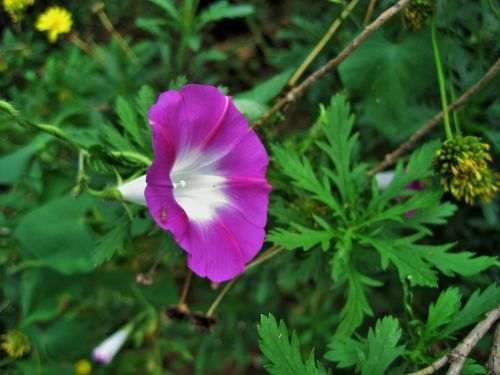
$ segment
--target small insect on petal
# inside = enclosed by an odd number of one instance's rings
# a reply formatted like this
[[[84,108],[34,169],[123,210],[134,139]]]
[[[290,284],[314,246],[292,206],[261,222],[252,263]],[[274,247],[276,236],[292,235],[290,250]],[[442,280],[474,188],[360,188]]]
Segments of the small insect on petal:
[[[165,224],[167,220],[167,210],[165,208],[161,208],[161,214],[160,212],[161,218],[161,220],[163,224]]]

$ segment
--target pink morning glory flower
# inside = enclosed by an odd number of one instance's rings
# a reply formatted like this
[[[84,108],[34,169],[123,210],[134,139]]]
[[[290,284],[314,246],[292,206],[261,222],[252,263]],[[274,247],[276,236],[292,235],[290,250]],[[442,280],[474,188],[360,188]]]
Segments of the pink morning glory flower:
[[[109,364],[120,349],[121,349],[133,328],[133,324],[129,324],[117,331],[107,338],[94,349],[92,353],[92,356],[95,361],[100,362],[104,364]]]
[[[256,133],[249,128],[246,118],[237,110],[230,97],[226,96],[215,87],[199,85],[186,85],[180,92],[174,91],[164,92],[149,112],[155,158],[147,174],[120,187],[124,199],[139,203],[144,199],[152,216],[160,227],[171,232],[177,242],[188,254],[188,267],[199,276],[206,277],[214,282],[222,282],[235,277],[244,270],[244,265],[252,259],[261,248],[264,240],[270,187],[265,178],[268,161],[267,153]]]

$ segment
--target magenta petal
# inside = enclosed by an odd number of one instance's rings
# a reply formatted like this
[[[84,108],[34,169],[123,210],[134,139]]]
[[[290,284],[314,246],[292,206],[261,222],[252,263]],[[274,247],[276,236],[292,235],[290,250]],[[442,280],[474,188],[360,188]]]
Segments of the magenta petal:
[[[148,184],[145,191],[146,203],[151,214],[156,223],[163,229],[171,231],[176,241],[180,241],[186,231],[189,219],[183,209],[178,205],[173,196],[171,187]]]
[[[189,268],[199,276],[203,277],[207,277],[214,282],[222,282],[235,277],[244,270],[243,254],[239,244],[226,227],[217,222],[214,222],[207,225],[192,223],[182,240],[179,244],[189,252],[188,263]]]
[[[152,130],[155,159],[147,175],[146,201],[153,218],[163,229],[170,230],[179,244],[188,254],[188,266],[197,274],[216,282],[224,281],[234,277],[244,270],[244,265],[256,255],[262,246],[265,235],[264,228],[267,220],[268,196],[271,189],[265,178],[268,161],[267,153],[254,131],[249,130],[247,121],[234,105],[231,99],[214,87],[197,85],[187,85],[179,92],[169,91],[163,94],[149,112]]]
[[[261,227],[265,227],[267,220],[268,199],[271,188],[264,179],[258,182],[250,183],[251,182],[243,183],[241,180],[236,182],[233,178],[233,183],[227,183],[226,191],[230,201],[230,205],[239,212],[239,214],[247,219],[251,223]]]
[[[269,161],[266,150],[253,130],[252,132],[247,133],[243,140],[227,154],[224,158],[220,159],[217,166],[226,176],[237,177],[250,177],[265,178],[266,169]]]

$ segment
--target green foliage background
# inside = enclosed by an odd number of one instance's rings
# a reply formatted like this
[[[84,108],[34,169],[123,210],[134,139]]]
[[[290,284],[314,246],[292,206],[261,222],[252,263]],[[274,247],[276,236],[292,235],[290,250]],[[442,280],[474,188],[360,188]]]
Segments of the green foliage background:
[[[185,256],[170,235],[154,225],[147,209],[109,199],[110,187],[144,173],[152,154],[147,112],[160,92],[191,82],[216,85],[228,93],[250,121],[258,119],[279,95],[287,80],[343,9],[342,1],[219,1],[174,0],[106,1],[104,11],[131,48],[132,55],[102,26],[89,1],[69,1],[63,4],[74,16],[73,31],[93,48],[88,55],[63,35],[55,45],[33,27],[37,15],[50,4],[39,0],[27,10],[20,24],[13,24],[6,13],[1,11],[0,96],[33,123],[54,125],[88,153],[88,157],[53,136],[22,126],[6,113],[0,116],[0,335],[15,328],[28,336],[32,350],[17,360],[0,351],[1,374],[75,374],[78,360],[89,359],[93,347],[128,322],[137,322],[131,338],[109,366],[93,365],[92,374],[351,374],[401,374],[425,366],[454,346],[486,312],[500,305],[497,253],[499,241],[498,199],[486,207],[467,207],[442,192],[430,164],[444,132],[438,128],[410,155],[399,161],[392,184],[383,192],[365,172],[440,110],[439,94],[431,45],[429,21],[419,31],[410,31],[399,16],[389,21],[334,71],[325,76],[296,104],[258,131],[271,157],[268,178],[273,187],[265,248],[276,246],[285,249],[269,260],[248,270],[238,279],[217,310],[218,322],[214,333],[203,333],[166,317],[164,308],[177,303],[186,273]],[[441,52],[449,82],[458,96],[476,82],[499,56],[500,25],[486,1],[441,1],[436,1]],[[497,161],[500,147],[498,77],[457,114],[464,133],[478,135],[491,145]],[[309,69],[308,73],[336,55],[361,29],[369,1],[361,1]],[[195,278],[187,300],[192,311],[206,311],[223,286],[211,286],[207,280]],[[465,374],[484,374],[491,337],[483,339],[464,369]],[[385,0],[376,2],[375,17],[394,2]],[[425,191],[405,189],[415,179],[425,183]],[[137,282],[137,275],[147,275],[153,269],[151,286]]]

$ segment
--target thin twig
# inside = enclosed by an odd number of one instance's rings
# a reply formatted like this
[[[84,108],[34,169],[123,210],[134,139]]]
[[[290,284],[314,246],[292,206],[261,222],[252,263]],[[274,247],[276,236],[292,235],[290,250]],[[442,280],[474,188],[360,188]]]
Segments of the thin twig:
[[[374,21],[370,24],[345,48],[334,58],[329,61],[325,65],[314,72],[298,86],[290,91],[287,95],[277,101],[273,107],[269,110],[258,120],[254,122],[250,127],[255,128],[261,126],[279,111],[288,105],[298,100],[316,81],[341,63],[352,54],[354,50],[385,23],[400,12],[411,0],[399,0],[398,2],[385,11]]]
[[[500,307],[497,307],[486,314],[486,318],[478,323],[460,343],[452,350],[447,354],[437,360],[429,366],[416,372],[406,375],[427,375],[435,372],[450,362],[450,367],[446,375],[456,375],[460,374],[466,359],[472,350],[480,340],[497,320],[500,319]]]
[[[399,146],[393,151],[385,155],[384,160],[368,171],[368,175],[372,176],[390,166],[396,163],[396,162],[402,155],[411,150],[416,142],[436,126],[440,124],[443,118],[443,112],[439,112],[406,141]],[[452,104],[448,106],[448,112],[451,113],[455,111],[466,103],[480,91],[497,75],[500,70],[500,57],[495,63],[479,81],[475,85],[470,88]]]
[[[132,63],[137,64],[139,60],[138,58],[124,38],[121,35],[114,27],[104,11],[104,2],[98,2],[92,6],[92,11],[97,14],[101,22],[104,27],[117,41],[122,49],[130,59]]]
[[[500,323],[497,324],[494,335],[490,353],[486,366],[490,375],[496,375],[500,374]]]
[[[309,66],[316,57],[329,41],[338,29],[344,20],[354,8],[360,0],[353,0],[344,8],[339,17],[336,18],[328,30],[299,67],[293,75],[288,82],[288,86],[291,87],[295,86],[295,85],[304,72]]]
[[[215,310],[218,306],[226,294],[230,289],[237,279],[238,278],[234,278],[227,283],[207,311],[206,316],[208,317],[212,316]]]
[[[245,271],[264,262],[270,259],[283,250],[284,248],[281,246],[273,245],[275,246],[270,247],[266,252],[252,262],[248,263],[245,267]],[[234,284],[238,278],[238,276],[226,284],[207,311],[206,316],[208,317],[212,316],[215,310],[218,306],[224,297]]]
[[[185,303],[190,286],[191,284],[193,271],[189,270],[185,280],[181,294],[180,300],[179,301],[178,306],[182,307],[186,304]]]
[[[366,26],[369,22],[371,18],[374,8],[376,4],[377,0],[370,0],[364,20],[363,25]]]

